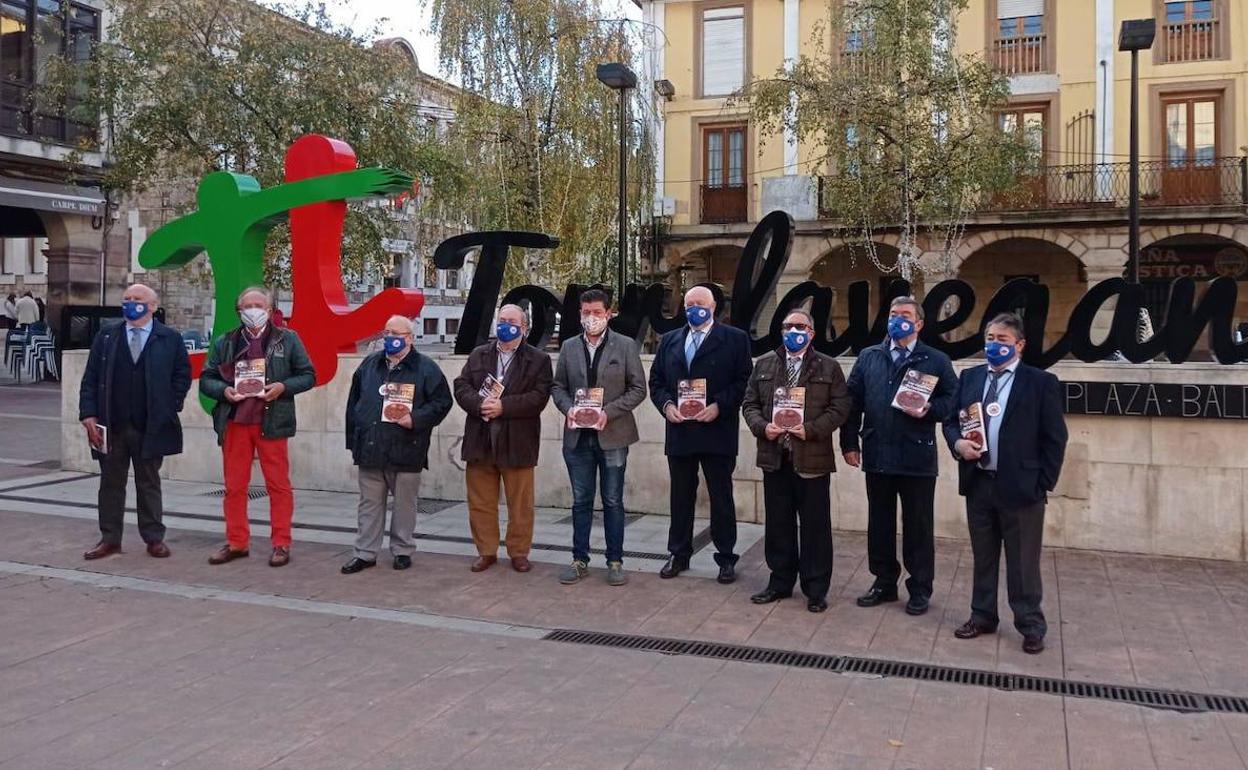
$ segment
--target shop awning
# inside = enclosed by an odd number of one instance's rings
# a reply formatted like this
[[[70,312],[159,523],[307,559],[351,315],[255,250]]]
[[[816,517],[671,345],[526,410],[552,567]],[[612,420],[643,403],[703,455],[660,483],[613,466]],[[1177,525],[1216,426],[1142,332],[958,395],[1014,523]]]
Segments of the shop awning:
[[[102,216],[105,212],[105,200],[100,191],[90,188],[62,185],[0,176],[0,206],[7,206],[90,216]]]

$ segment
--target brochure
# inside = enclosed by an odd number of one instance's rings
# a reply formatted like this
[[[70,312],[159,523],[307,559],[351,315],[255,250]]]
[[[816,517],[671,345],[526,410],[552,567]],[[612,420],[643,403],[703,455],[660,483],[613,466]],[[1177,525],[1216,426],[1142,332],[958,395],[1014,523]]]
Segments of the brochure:
[[[676,404],[679,414],[688,419],[695,417],[707,407],[707,386],[704,378],[686,380],[678,380],[677,387],[677,400]]]
[[[596,428],[603,412],[604,394],[603,388],[576,388],[574,402],[571,412],[573,424],[579,428]]]
[[[981,453],[988,451],[987,438],[983,417],[983,408],[981,402],[976,402],[959,411],[959,426],[962,437],[975,445]]]
[[[234,389],[240,395],[246,397],[262,397],[265,389],[265,375],[266,363],[264,358],[243,360],[236,363],[235,368]]]
[[[805,387],[777,387],[774,394],[772,421],[778,427],[789,430],[799,427],[804,423],[804,413]]]
[[[397,423],[411,413],[414,397],[414,384],[406,383],[386,383],[385,387],[386,391],[383,401],[382,412],[382,422]]]
[[[899,409],[921,410],[927,405],[931,395],[939,379],[936,375],[925,374],[913,369],[908,369],[905,373],[892,402],[892,406]]]

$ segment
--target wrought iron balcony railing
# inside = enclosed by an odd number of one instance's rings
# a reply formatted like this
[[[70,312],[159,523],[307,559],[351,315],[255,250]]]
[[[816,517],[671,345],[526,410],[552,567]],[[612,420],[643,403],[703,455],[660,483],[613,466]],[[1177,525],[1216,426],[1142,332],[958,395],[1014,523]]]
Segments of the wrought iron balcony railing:
[[[1033,172],[1020,174],[1014,188],[992,196],[984,195],[970,206],[974,213],[1115,209],[1125,209],[1129,202],[1129,163],[1041,166]],[[1142,207],[1248,206],[1248,156],[1212,159],[1184,164],[1167,161],[1145,161],[1140,164],[1140,202]],[[820,218],[837,219],[837,213],[830,208],[820,185]]]

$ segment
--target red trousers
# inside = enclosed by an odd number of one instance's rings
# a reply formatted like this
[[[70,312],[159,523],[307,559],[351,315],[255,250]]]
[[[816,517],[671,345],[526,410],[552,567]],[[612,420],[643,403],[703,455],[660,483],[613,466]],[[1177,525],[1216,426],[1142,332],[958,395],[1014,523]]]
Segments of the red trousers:
[[[226,428],[223,449],[223,459],[225,488],[224,507],[227,540],[231,548],[241,551],[249,547],[248,495],[253,459],[258,455],[269,498],[272,546],[277,547],[289,547],[291,543],[291,525],[293,517],[294,498],[289,478],[288,439],[263,439],[260,424],[243,424],[230,422]]]

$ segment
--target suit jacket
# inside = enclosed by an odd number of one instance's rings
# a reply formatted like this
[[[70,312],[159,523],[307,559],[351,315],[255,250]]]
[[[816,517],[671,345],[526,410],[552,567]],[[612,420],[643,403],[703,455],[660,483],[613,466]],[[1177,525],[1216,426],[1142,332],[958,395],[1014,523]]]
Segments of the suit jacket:
[[[845,422],[852,403],[840,365],[834,358],[817,352],[812,348],[807,349],[796,385],[806,388],[803,425],[807,440],[791,439],[793,466],[799,473],[822,474],[834,472],[836,452],[832,434]],[[750,379],[743,407],[743,415],[751,432],[757,437],[757,465],[764,470],[775,471],[781,467],[782,455],[780,439],[768,440],[764,429],[771,422],[776,389],[787,385],[787,351],[782,347],[758,359]]]
[[[520,344],[503,379],[502,414],[487,422],[480,417],[480,409],[483,399],[478,393],[486,375],[495,375],[499,358],[496,343],[492,341],[479,346],[472,351],[453,387],[455,400],[467,414],[460,456],[466,462],[492,463],[502,467],[535,467],[539,462],[541,414],[549,399],[552,381],[552,369],[549,355],[526,343]]]
[[[919,341],[902,367],[894,364],[891,355],[891,341],[886,342],[864,349],[859,355],[849,375],[847,386],[853,398],[853,407],[839,435],[842,452],[859,451],[861,436],[862,468],[864,472],[935,477],[938,473],[936,427],[950,415],[958,383],[950,359],[946,354]],[[914,418],[890,405],[906,372],[910,369],[937,376],[938,382],[929,400],[929,410],[923,418]]]
[[[1047,493],[1053,490],[1059,478],[1068,436],[1063,410],[1060,380],[1051,373],[1020,363],[1016,370],[1000,427],[997,445],[988,447],[997,459],[997,488],[1002,504],[1008,508],[1020,508],[1045,500]],[[959,463],[959,492],[964,496],[969,493],[977,466],[975,462],[961,460],[953,446],[961,437],[957,412],[982,399],[987,375],[987,364],[963,370],[960,376],[955,410],[944,424],[943,431],[947,444]]]
[[[646,396],[646,378],[635,341],[621,334],[608,331],[599,353],[596,386],[603,388],[603,408],[608,421],[598,436],[599,446],[605,450],[626,447],[638,441],[639,437],[633,412]],[[556,406],[565,416],[574,405],[576,388],[588,387],[587,352],[584,335],[579,335],[564,343],[560,352],[551,391]],[[580,437],[580,430],[565,427],[564,447],[574,449]]]
[[[182,338],[176,331],[154,319],[143,357],[147,400],[147,420],[140,453],[145,460],[181,453],[183,446],[183,435],[178,413],[182,410],[185,397],[191,386],[191,374],[189,360]],[[110,426],[109,417],[110,392],[116,356],[130,354],[123,323],[103,326],[93,340],[79,392],[79,420],[94,416],[101,425]]]
[[[702,342],[689,367],[685,364],[685,347],[689,326],[663,334],[651,368],[649,383],[652,402],[662,415],[666,403],[676,403],[678,381],[682,379],[706,379],[708,404],[718,404],[719,412],[718,418],[709,424],[692,421],[676,424],[666,421],[665,453],[673,457],[704,454],[736,456],[738,449],[739,412],[753,365],[749,339],[743,331],[716,321]]]

